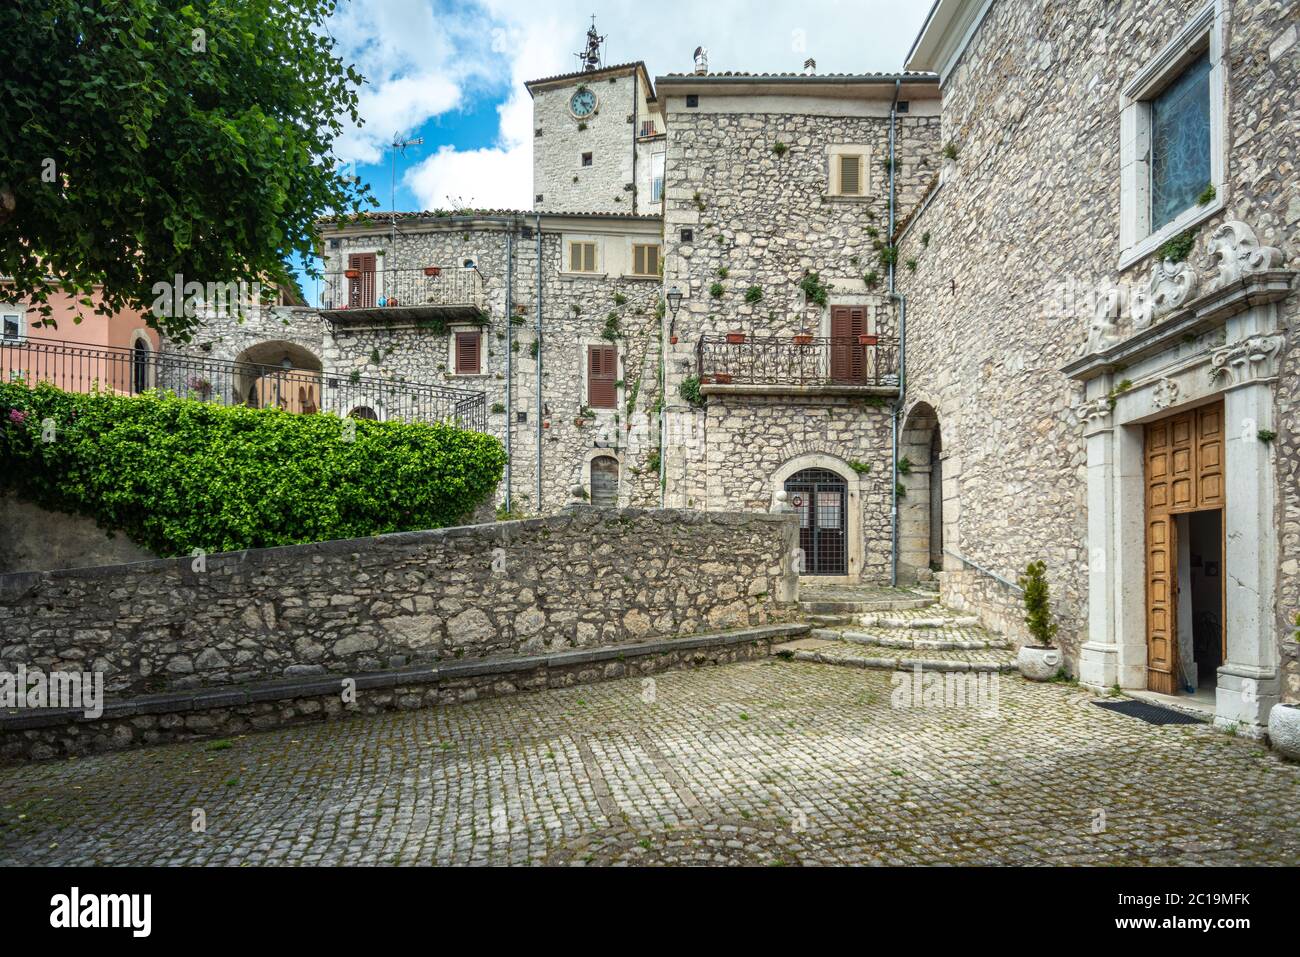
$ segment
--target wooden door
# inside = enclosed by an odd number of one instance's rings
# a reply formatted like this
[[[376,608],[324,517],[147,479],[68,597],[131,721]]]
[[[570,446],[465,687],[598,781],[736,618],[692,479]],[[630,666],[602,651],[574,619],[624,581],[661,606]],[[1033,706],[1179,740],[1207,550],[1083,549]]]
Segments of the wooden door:
[[[376,303],[376,255],[372,253],[349,254],[348,271],[357,270],[361,274],[357,277],[348,280],[348,300],[349,308],[373,308]]]
[[[1178,563],[1176,515],[1224,507],[1224,458],[1223,405],[1216,403],[1149,424],[1146,429],[1145,446],[1146,586],[1147,604],[1148,690],[1174,695],[1178,689]]]
[[[865,309],[859,306],[833,306],[831,312],[831,337],[830,348],[831,380],[838,383],[860,383],[864,381],[866,369],[865,356],[866,347],[859,344],[858,337],[868,333]]]

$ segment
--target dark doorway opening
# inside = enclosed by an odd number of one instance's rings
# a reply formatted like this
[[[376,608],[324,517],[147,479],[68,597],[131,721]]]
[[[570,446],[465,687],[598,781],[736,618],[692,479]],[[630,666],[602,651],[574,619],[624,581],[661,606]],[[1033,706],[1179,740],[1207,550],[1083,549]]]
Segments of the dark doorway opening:
[[[1224,592],[1223,587],[1223,567],[1222,510],[1216,509],[1178,515],[1179,555],[1179,609],[1180,683],[1184,692],[1213,690],[1217,684],[1217,670],[1223,663],[1224,636],[1223,627]]]
[[[847,526],[846,522],[847,484],[844,478],[826,469],[805,469],[786,480],[785,490],[799,517],[800,545],[804,559],[802,573],[810,575],[847,575]]]

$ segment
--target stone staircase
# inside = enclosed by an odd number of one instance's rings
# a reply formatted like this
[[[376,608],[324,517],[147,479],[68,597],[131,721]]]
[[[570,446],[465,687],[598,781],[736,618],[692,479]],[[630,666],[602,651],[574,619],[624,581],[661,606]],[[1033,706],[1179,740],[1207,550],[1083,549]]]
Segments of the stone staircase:
[[[936,603],[934,595],[906,589],[844,588],[801,589],[800,604],[813,628],[808,637],[774,647],[773,653],[796,660],[853,667],[908,671],[918,666],[928,671],[953,672],[1015,672],[1015,652],[1002,636],[984,629],[975,617],[952,611]]]

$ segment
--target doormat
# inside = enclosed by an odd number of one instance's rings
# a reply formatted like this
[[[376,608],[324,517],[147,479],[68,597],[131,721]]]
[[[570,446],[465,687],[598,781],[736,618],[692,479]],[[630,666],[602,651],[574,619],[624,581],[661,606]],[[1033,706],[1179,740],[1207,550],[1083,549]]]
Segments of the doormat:
[[[1095,705],[1104,709],[1140,719],[1154,725],[1187,724],[1195,724],[1204,723],[1201,719],[1172,709],[1136,700],[1127,700],[1118,702],[1091,702]]]

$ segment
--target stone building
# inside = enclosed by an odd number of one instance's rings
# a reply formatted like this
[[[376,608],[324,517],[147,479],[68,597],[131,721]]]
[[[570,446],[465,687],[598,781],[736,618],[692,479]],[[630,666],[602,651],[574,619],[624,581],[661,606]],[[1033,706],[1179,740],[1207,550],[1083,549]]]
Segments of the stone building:
[[[1175,694],[1214,711],[1219,722],[1256,733],[1277,700],[1300,701],[1300,664],[1292,619],[1300,608],[1300,389],[1288,333],[1299,308],[1292,270],[1300,197],[1296,175],[1297,5],[1279,0],[938,0],[898,74],[710,73],[700,48],[695,71],[650,78],[642,63],[603,67],[593,27],[581,72],[533,81],[535,210],[405,213],[323,225],[327,301],[287,314],[280,328],[208,326],[209,348],[240,354],[274,337],[309,349],[327,371],[469,385],[488,393],[490,430],[510,444],[512,466],[500,503],[530,514],[562,505],[575,483],[600,503],[759,511],[790,504],[800,512],[803,571],[830,580],[909,584],[937,577],[944,601],[1023,639],[1017,574],[1030,560],[1045,560],[1069,669],[1088,685]]]
[[[1292,269],[1300,210],[1295,105],[1300,86],[1296,3],[1187,0],[1064,3],[1039,0],[939,0],[909,56],[907,67],[940,74],[944,174],[901,230],[899,285],[908,310],[903,434],[941,433],[942,484],[931,485],[943,526],[945,599],[1013,624],[1019,616],[1017,592],[1006,583],[1030,559],[1046,560],[1067,656],[1082,683],[1099,688],[1143,689],[1203,701],[1219,721],[1257,734],[1274,702],[1300,699],[1293,618],[1300,606],[1296,355],[1287,334],[1300,310]]]

